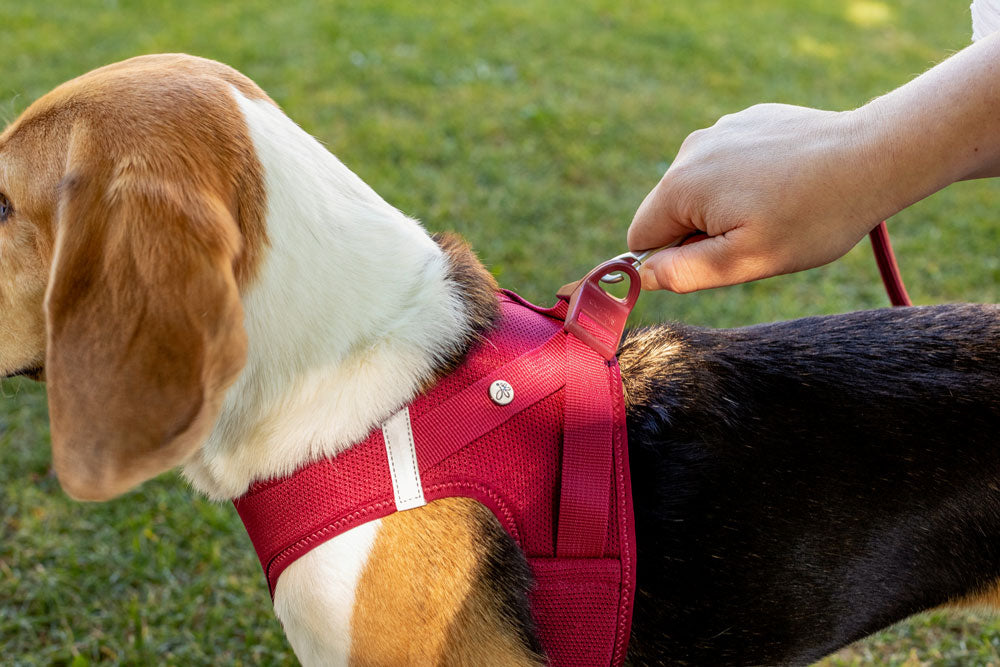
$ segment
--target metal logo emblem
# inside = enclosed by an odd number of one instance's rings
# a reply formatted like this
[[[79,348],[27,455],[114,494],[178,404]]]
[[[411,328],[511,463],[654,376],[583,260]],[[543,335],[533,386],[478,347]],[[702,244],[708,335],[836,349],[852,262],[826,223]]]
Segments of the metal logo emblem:
[[[504,406],[512,402],[514,397],[514,391],[512,386],[506,380],[496,380],[489,386],[489,394],[492,401],[497,405]]]

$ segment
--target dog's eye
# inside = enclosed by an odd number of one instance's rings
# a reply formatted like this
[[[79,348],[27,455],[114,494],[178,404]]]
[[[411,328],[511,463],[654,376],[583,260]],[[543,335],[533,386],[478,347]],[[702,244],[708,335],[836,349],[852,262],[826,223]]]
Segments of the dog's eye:
[[[13,211],[12,207],[8,199],[4,194],[0,193],[0,222],[6,222]]]

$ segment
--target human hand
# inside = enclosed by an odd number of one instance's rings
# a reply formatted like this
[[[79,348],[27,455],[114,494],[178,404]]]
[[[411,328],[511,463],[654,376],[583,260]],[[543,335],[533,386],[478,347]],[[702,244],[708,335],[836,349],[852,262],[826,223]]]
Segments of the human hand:
[[[635,251],[669,244],[699,231],[707,235],[698,241],[657,253],[640,270],[644,288],[683,292],[738,283],[819,266],[842,256],[884,217],[899,209],[891,194],[881,189],[873,175],[878,169],[870,153],[860,121],[853,112],[831,112],[779,104],[762,104],[722,118],[713,127],[694,132],[684,141],[672,165],[639,207],[628,233],[628,246]]]

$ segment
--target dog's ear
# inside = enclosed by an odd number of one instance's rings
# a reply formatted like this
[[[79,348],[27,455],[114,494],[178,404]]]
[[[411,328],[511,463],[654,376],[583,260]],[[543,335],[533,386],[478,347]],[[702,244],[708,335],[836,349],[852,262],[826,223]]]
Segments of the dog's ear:
[[[75,131],[59,196],[55,250],[46,297],[47,339],[46,365],[54,468],[65,491],[76,499],[99,500],[109,499],[184,461],[207,438],[217,417],[225,389],[236,379],[246,359],[246,337],[233,265],[241,244],[240,233],[218,179],[199,178],[155,155],[111,158],[83,131]]]

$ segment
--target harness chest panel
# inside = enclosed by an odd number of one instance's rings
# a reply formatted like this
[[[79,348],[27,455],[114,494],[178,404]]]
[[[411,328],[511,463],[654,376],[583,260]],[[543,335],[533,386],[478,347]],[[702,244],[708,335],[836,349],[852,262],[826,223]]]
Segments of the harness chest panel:
[[[426,501],[458,496],[473,498],[488,507],[525,553],[536,582],[529,597],[540,640],[552,665],[622,665],[630,631],[635,582],[635,542],[622,389],[616,358],[606,359],[564,329],[567,303],[543,310],[506,291],[500,295],[501,318],[497,328],[471,350],[462,365],[406,408],[412,428],[412,462]],[[272,594],[280,573],[300,555],[347,530],[405,507],[393,486],[394,472],[381,428],[374,430],[366,439],[332,459],[312,463],[286,478],[254,484],[235,504],[261,560]],[[503,405],[490,399],[489,387],[497,379],[511,384],[514,399]],[[584,313],[581,325],[602,332]]]

